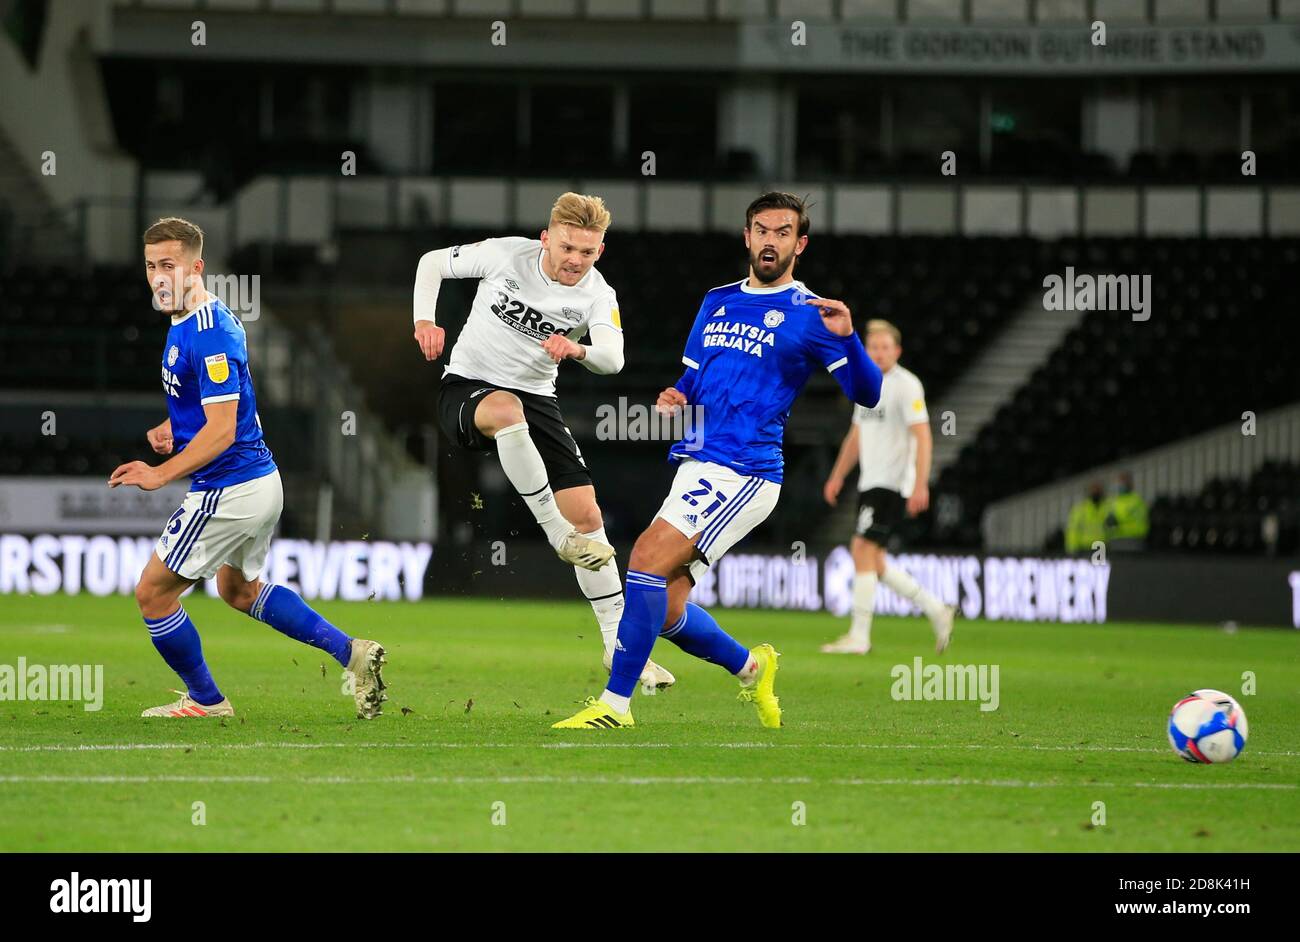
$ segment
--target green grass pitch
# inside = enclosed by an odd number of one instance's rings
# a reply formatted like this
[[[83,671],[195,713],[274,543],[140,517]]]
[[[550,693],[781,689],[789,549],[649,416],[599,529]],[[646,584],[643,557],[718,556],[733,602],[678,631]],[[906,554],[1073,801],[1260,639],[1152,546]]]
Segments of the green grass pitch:
[[[635,730],[585,733],[548,729],[603,686],[597,629],[585,604],[434,600],[416,604],[320,603],[322,614],[353,633],[387,645],[392,699],[376,722],[356,721],[337,664],[206,597],[187,601],[216,678],[239,712],[233,721],[142,720],[140,709],[167,701],[177,680],[157,657],[129,598],[0,596],[0,664],[103,664],[104,709],[87,713],[80,703],[0,701],[0,851],[585,850],[984,850],[1155,851],[1300,850],[1300,659],[1293,631],[1140,625],[1074,626],[959,621],[947,661],[1000,667],[1000,707],[983,713],[976,702],[894,701],[890,668],[919,656],[934,662],[928,627],[918,619],[878,618],[868,658],[821,656],[816,646],[843,630],[843,622],[820,614],[719,611],[721,623],[747,645],[770,639],[783,654],[777,686],[785,711],[785,729],[763,729],[732,678],[662,642],[654,656],[679,677],[676,689],[634,700]],[[1250,720],[1251,739],[1237,762],[1196,767],[1175,757],[1165,740],[1164,719],[1178,696],[1203,685],[1240,693],[1243,671],[1254,671],[1258,693],[1240,698]]]

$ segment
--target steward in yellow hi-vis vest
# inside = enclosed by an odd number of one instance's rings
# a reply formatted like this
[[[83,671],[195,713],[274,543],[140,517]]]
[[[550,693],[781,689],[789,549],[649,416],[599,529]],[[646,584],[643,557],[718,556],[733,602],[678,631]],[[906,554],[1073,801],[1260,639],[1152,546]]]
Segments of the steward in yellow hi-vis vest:
[[[1149,529],[1148,510],[1145,500],[1133,490],[1132,476],[1126,473],[1119,477],[1118,491],[1105,502],[1105,531],[1107,540],[1145,540]]]
[[[1088,552],[1092,550],[1094,542],[1104,542],[1106,535],[1105,524],[1107,512],[1101,482],[1093,482],[1089,487],[1089,497],[1075,504],[1071,509],[1065,535],[1065,548],[1068,553]]]

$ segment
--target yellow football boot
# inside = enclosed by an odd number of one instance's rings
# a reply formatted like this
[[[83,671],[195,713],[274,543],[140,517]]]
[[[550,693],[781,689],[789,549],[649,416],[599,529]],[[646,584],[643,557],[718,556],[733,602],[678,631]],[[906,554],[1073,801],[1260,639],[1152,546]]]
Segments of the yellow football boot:
[[[757,661],[758,667],[754,681],[747,685],[743,685],[739,695],[740,700],[755,704],[760,721],[765,728],[780,728],[782,724],[782,713],[778,698],[774,692],[774,682],[778,667],[779,654],[771,644],[765,643],[752,649],[751,653]]]
[[[634,720],[630,712],[618,713],[606,704],[594,697],[588,697],[584,702],[585,708],[569,718],[553,724],[551,728],[558,729],[606,729],[629,728],[634,726]]]

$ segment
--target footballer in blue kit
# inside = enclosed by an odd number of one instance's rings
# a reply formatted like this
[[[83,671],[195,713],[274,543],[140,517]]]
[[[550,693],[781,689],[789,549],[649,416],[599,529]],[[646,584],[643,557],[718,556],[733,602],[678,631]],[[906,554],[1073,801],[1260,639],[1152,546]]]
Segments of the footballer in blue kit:
[[[624,611],[619,626],[609,685],[599,698],[587,698],[584,709],[553,727],[571,729],[613,729],[634,726],[629,702],[657,637],[665,637],[690,654],[721,666],[740,680],[740,698],[755,705],[762,726],[781,727],[781,709],[773,688],[779,654],[767,643],[748,650],[724,632],[707,610],[686,600],[698,576],[770,514],[780,494],[783,470],[782,435],[792,404],[814,371],[827,369],[854,403],[873,408],[879,399],[883,377],[853,330],[850,310],[843,302],[818,297],[793,276],[796,259],[807,248],[809,221],[803,201],[792,194],[772,192],[757,198],[747,209],[744,236],[749,258],[748,277],[707,292],[685,346],[682,378],[658,396],[660,411],[693,408],[699,417],[691,434],[671,447],[669,459],[679,464],[674,482],[655,519],[635,542],[627,569]]]
[[[159,219],[144,234],[145,267],[156,309],[170,315],[171,324],[163,350],[161,376],[169,417],[145,435],[156,454],[173,456],[156,467],[134,460],[113,470],[109,487],[128,485],[151,491],[187,476],[191,484],[182,504],[169,519],[138,583],[135,597],[154,646],[187,687],[178,701],[144,710],[142,716],[183,718],[233,716],[234,708],[217,686],[203,656],[200,636],[181,603],[182,594],[197,582],[216,576],[218,595],[232,607],[301,642],[328,652],[350,673],[358,717],[371,719],[383,712],[385,648],[373,641],[351,637],[314,612],[293,590],[260,580],[284,500],[280,476],[263,436],[249,368],[244,327],[221,300],[203,288],[202,229],[182,218]]]

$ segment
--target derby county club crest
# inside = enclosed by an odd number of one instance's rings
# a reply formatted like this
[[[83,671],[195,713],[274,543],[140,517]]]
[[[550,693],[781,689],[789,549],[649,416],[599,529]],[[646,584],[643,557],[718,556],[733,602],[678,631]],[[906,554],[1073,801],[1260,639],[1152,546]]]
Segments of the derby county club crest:
[[[784,320],[785,316],[783,312],[779,310],[773,309],[766,312],[764,316],[764,324],[768,329],[773,329],[779,326]]]

